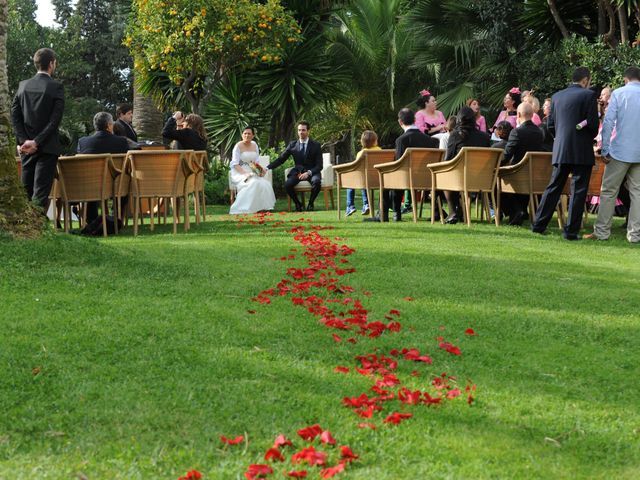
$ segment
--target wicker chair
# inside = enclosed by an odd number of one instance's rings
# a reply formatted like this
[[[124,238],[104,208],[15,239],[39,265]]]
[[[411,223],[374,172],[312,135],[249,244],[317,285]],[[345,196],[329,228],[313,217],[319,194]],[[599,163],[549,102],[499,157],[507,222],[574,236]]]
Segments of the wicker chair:
[[[378,189],[380,185],[380,181],[378,173],[373,166],[395,160],[395,150],[364,150],[360,157],[356,161],[338,165],[332,167],[336,175],[338,192],[337,199],[337,203],[338,219],[340,219],[341,212],[340,203],[340,188],[366,189],[370,206],[370,216],[373,217],[375,209],[372,196],[374,189]]]
[[[436,190],[445,190],[462,192],[463,196],[467,226],[471,226],[469,192],[477,192],[485,196],[489,194],[495,206],[494,190],[496,186],[499,163],[504,153],[502,149],[475,147],[463,147],[453,160],[428,165],[432,175],[432,199],[436,198]],[[435,221],[435,212],[432,207],[431,223]],[[440,211],[442,223],[445,218]],[[498,225],[498,219],[496,214],[496,225]]]
[[[177,233],[178,211],[177,212],[178,198],[182,199],[185,209],[184,230],[188,231],[189,227],[188,196],[188,178],[196,173],[193,169],[191,158],[193,151],[189,150],[175,150],[171,151],[150,150],[146,151],[128,151],[124,168],[131,178],[131,194],[134,206],[134,237],[138,232],[138,218],[140,211],[140,199],[147,198],[153,200],[160,198],[169,198],[173,207],[173,234]],[[150,227],[154,228],[152,207]]]
[[[71,211],[70,202],[83,202],[96,201],[100,202],[102,215],[103,236],[107,236],[106,214],[108,200],[114,196],[114,179],[118,172],[113,165],[110,154],[102,154],[98,155],[82,155],[63,157],[59,157],[57,167],[59,188],[64,207],[64,226],[65,232],[69,232]],[[115,227],[117,234],[117,221]]]
[[[205,181],[205,177],[210,168],[210,166],[207,151],[194,151],[194,161],[196,169],[195,180],[195,195],[197,203],[201,210],[202,218],[206,223],[206,210]],[[196,214],[196,220],[198,220],[198,214]]]
[[[334,198],[333,194],[334,184],[334,172],[329,153],[323,153],[323,168],[321,173],[322,177],[321,184],[321,192],[323,192],[324,196],[325,209],[328,210],[329,198],[330,195],[331,208],[334,209]],[[311,192],[312,188],[310,182],[306,181],[301,181],[294,187],[295,193],[302,193],[302,203],[305,204],[305,198],[304,194],[307,192]],[[284,175],[286,180],[291,169],[292,168],[286,168]],[[291,198],[288,196],[288,210],[291,211]]]
[[[408,148],[399,160],[391,162],[374,165],[379,174],[380,194],[381,199],[383,189],[409,189],[411,193],[413,220],[415,224],[417,221],[416,190],[431,190],[432,184],[431,171],[426,167],[430,164],[442,162],[446,153],[444,150],[429,148]],[[380,201],[380,206],[381,212],[383,207]]]

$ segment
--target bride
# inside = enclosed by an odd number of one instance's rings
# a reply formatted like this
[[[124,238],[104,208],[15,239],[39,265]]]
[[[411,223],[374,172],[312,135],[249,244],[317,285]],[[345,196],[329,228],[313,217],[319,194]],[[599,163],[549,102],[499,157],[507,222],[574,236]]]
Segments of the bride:
[[[245,214],[274,209],[276,200],[271,183],[263,177],[266,171],[264,168],[260,167],[258,162],[259,152],[258,145],[253,140],[255,133],[253,127],[247,126],[242,133],[242,140],[236,144],[232,152],[232,160],[230,164],[230,171],[231,181],[237,190],[236,198],[230,209],[230,214]]]

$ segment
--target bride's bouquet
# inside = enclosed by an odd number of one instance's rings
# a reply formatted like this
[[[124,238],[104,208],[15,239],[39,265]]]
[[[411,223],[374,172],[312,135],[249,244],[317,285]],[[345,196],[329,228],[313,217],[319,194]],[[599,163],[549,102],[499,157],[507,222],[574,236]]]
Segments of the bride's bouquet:
[[[265,169],[258,163],[253,161],[248,163],[248,166],[253,174],[261,177],[265,175]]]

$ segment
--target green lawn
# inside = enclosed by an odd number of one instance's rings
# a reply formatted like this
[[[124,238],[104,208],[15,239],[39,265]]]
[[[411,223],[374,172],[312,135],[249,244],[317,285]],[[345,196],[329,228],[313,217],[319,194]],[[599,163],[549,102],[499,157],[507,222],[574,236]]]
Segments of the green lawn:
[[[316,224],[336,227],[319,233],[355,249],[346,266],[358,269],[340,280],[356,289],[348,296],[362,300],[372,319],[381,319],[391,309],[400,309],[402,330],[352,344],[331,339],[334,332],[346,339],[351,333],[327,329],[289,297],[275,297],[269,306],[249,300],[284,279],[288,267],[306,267],[304,260],[275,260],[301,247],[283,227],[238,224],[222,207],[214,207],[209,221],[175,237],[165,225],[150,234],[146,225],[140,237],[86,238],[54,233],[39,241],[11,242],[0,239],[0,296],[0,478],[69,479],[175,479],[192,468],[201,471],[206,479],[240,479],[250,463],[266,463],[262,457],[279,432],[291,438],[298,449],[305,446],[295,430],[316,423],[331,431],[339,445],[349,445],[361,458],[336,477],[350,479],[485,478],[640,478],[640,248],[627,244],[618,218],[609,242],[566,242],[555,227],[544,237],[513,227],[413,224],[363,224],[359,213],[338,223],[334,211],[305,214]],[[458,378],[458,385],[476,384],[475,401],[470,407],[462,397],[435,407],[393,403],[372,418],[378,430],[356,428],[361,419],[341,404],[342,398],[368,392],[373,380],[355,373],[334,373],[336,365],[355,366],[354,355],[416,347],[433,358],[433,366],[401,361],[396,374],[408,388],[426,390],[432,377],[445,372]],[[382,424],[383,417],[395,410],[415,413],[398,426]],[[437,335],[462,348],[462,356],[454,356],[438,348]],[[246,435],[249,442],[224,448],[218,436]],[[288,463],[274,465],[276,479],[292,468]],[[274,218],[287,221],[300,217],[293,214]],[[473,328],[478,336],[465,336],[465,328]],[[314,466],[308,478],[320,478]]]

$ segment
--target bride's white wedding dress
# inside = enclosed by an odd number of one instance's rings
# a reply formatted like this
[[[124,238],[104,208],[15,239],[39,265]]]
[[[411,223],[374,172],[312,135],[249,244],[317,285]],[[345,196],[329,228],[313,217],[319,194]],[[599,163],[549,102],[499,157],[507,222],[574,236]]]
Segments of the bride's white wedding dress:
[[[230,168],[231,182],[236,187],[237,191],[235,202],[231,205],[230,214],[247,214],[265,210],[271,210],[275,207],[276,198],[271,183],[263,177],[253,175],[247,178],[245,174],[237,171],[236,166],[240,166],[243,171],[248,174],[253,173],[248,164],[252,162],[257,163],[259,154],[255,142],[251,142],[255,145],[256,151],[240,152],[239,146],[234,147]]]

